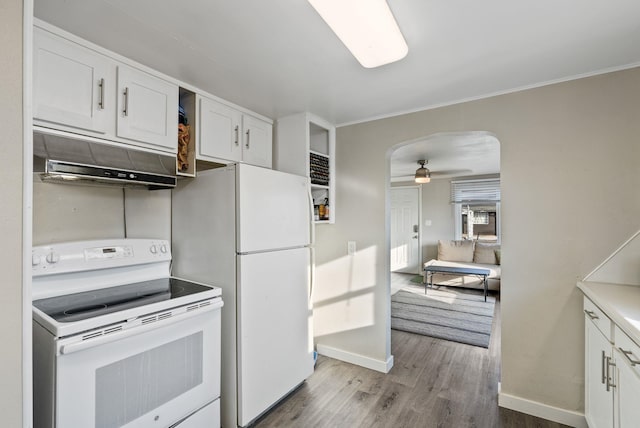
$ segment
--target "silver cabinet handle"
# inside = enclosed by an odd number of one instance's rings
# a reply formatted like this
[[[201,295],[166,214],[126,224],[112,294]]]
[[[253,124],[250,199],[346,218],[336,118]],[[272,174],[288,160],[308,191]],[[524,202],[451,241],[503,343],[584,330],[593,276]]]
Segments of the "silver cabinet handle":
[[[239,144],[239,127],[237,124],[235,127],[235,145],[238,146]]]
[[[610,389],[616,387],[615,383],[612,382],[612,376],[610,372],[610,368],[611,366],[615,367],[616,365],[617,364],[611,362],[611,357],[606,357],[606,391],[610,391]]]
[[[599,318],[595,313],[594,311],[587,310],[585,309],[584,311],[587,316],[592,320],[599,319]]]
[[[633,355],[632,351],[627,351],[620,347],[619,346],[619,350],[631,365],[633,367],[637,366],[635,365],[640,365],[640,361],[635,359],[631,358]]]
[[[127,86],[124,91],[124,107],[123,112],[124,116],[128,116],[128,109],[129,95],[129,91]]]
[[[100,91],[99,94],[100,95],[98,105],[100,109],[104,109],[105,108],[104,99],[104,90],[105,82],[104,78],[101,78],[99,83],[99,87]]]
[[[246,133],[247,137],[246,143],[245,146],[248,150],[250,147],[250,129],[247,129]]]
[[[601,383],[604,384],[605,384],[606,374],[605,362],[607,357],[606,357],[604,349],[602,352],[601,359]]]

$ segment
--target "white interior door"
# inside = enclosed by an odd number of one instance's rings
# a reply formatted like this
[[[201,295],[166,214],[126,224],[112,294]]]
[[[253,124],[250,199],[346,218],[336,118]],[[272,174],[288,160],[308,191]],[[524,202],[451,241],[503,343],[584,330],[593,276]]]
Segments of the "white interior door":
[[[391,262],[391,271],[411,273],[419,274],[421,272],[420,265],[420,243],[419,224],[420,208],[419,204],[420,198],[418,187],[400,187],[391,189],[391,246],[390,250]]]

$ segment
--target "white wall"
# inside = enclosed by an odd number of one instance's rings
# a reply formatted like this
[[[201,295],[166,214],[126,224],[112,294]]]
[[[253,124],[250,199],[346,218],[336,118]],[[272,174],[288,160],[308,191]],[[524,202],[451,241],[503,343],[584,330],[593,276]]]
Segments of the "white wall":
[[[34,196],[33,241],[35,245],[44,245],[55,242],[94,239],[129,238],[150,238],[170,240],[171,230],[171,190],[149,191],[145,189],[124,189],[116,187],[102,187],[61,184],[41,181],[38,175],[34,173]]]
[[[423,262],[437,258],[437,246],[438,240],[449,240],[454,239],[455,226],[454,211],[454,207],[450,203],[450,179],[432,179],[430,183],[422,184],[422,232],[421,243],[423,247]],[[432,221],[430,226],[425,225],[426,220]]]
[[[502,222],[502,393],[574,411],[583,410],[583,320],[580,294],[575,284],[640,227],[640,145],[637,140],[640,133],[640,68],[636,68],[491,98],[339,128],[337,134],[336,176],[338,217],[335,225],[319,228],[316,255],[318,270],[315,294],[331,311],[316,319],[318,343],[383,362],[389,358],[389,246],[388,201],[390,148],[398,144],[440,132],[487,131],[496,136],[501,144]],[[355,256],[346,258],[346,240],[356,240],[359,250]]]
[[[23,11],[23,2],[19,0],[3,0],[0,4],[0,50],[2,57],[0,65],[0,122],[3,128],[0,137],[0,157],[2,164],[0,171],[0,235],[2,239],[0,266],[2,277],[0,284],[0,300],[2,307],[0,314],[0,337],[3,343],[0,370],[0,425],[10,427],[20,427],[23,423],[23,367],[23,282],[22,266],[23,244],[23,106],[22,87]]]

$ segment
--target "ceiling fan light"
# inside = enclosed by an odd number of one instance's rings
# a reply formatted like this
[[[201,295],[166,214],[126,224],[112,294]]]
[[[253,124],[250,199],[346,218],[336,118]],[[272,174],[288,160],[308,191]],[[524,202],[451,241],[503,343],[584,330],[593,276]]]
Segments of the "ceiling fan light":
[[[416,171],[415,181],[416,183],[423,184],[428,183],[430,182],[430,178],[428,174],[425,176],[418,176],[418,174]]]
[[[363,67],[372,68],[400,60],[408,54],[408,46],[388,5],[386,0],[307,0],[314,8]]]
[[[419,160],[418,163],[421,166],[416,170],[415,177],[415,182],[421,184],[429,183],[430,181],[430,172],[426,167],[425,169],[424,164],[428,161],[424,160]]]

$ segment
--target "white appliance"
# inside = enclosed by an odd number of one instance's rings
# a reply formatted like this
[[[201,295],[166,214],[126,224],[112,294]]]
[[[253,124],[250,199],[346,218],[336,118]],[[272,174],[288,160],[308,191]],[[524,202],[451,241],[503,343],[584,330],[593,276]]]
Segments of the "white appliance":
[[[222,383],[221,402],[223,427],[247,426],[305,380],[313,371],[310,290],[311,262],[312,209],[307,178],[244,164],[238,164],[198,173],[197,179],[181,181],[173,192],[172,244],[175,257],[173,271],[182,277],[212,283],[222,288],[225,305],[222,311]]]
[[[92,427],[100,428],[169,427],[192,428],[219,427],[221,299],[221,289],[170,277],[171,251],[167,240],[119,239],[115,240],[82,241],[33,247],[33,338],[34,426],[51,428]]]

